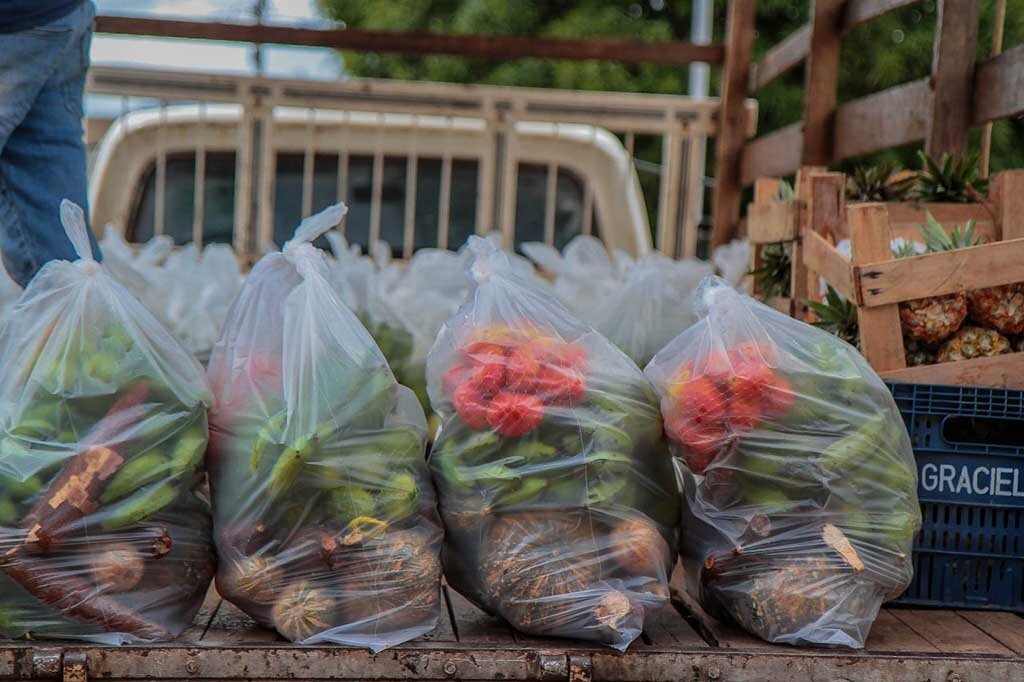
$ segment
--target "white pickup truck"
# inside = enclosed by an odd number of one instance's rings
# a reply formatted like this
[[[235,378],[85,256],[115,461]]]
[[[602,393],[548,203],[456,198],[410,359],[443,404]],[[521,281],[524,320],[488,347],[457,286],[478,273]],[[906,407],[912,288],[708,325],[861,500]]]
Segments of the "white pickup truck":
[[[639,256],[655,246],[669,255],[684,256],[696,253],[704,184],[703,140],[714,134],[717,100],[676,96],[585,92],[371,80],[319,82],[160,71],[99,66],[90,72],[89,93],[121,103],[120,115],[87,122],[92,145],[90,200],[94,225],[116,225],[130,241],[142,242],[156,234],[167,234],[177,242],[230,242],[245,258],[255,256],[271,242],[282,244],[301,217],[341,198],[351,207],[343,228],[349,241],[366,247],[384,239],[401,258],[423,247],[458,248],[470,234],[501,230],[508,246],[538,240],[560,247],[577,234],[596,234],[609,246]],[[661,152],[657,162],[635,161],[633,151],[643,144]],[[646,202],[636,166],[652,171]]]

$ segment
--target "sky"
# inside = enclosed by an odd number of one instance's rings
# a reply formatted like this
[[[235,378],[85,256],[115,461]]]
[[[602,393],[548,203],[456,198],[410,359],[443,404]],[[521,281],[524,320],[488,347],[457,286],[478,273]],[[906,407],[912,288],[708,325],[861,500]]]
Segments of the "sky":
[[[212,71],[226,73],[252,73],[251,46],[237,43],[172,39],[140,38],[97,34],[94,38],[91,55],[94,64],[129,65],[157,68]],[[166,17],[170,18],[250,22],[254,0],[94,0],[99,13]],[[274,46],[263,46],[263,56],[266,74],[271,76],[324,79],[335,79],[341,76],[341,68],[335,52],[329,49]],[[324,27],[332,25],[317,14],[316,0],[268,0],[264,21],[268,23]]]

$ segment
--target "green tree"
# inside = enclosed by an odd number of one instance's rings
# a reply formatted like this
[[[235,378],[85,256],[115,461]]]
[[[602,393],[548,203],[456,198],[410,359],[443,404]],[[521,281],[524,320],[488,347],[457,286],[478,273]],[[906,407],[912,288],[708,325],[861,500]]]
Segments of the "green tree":
[[[439,33],[513,35],[567,38],[610,38],[652,41],[689,39],[691,0],[581,0],[577,2],[554,0],[319,0],[324,15],[361,29],[434,31]],[[387,54],[344,52],[345,70],[359,76],[528,86],[679,94],[686,92],[686,68],[585,61],[579,62],[528,59],[503,62],[436,56],[418,58]],[[936,15],[936,0],[925,0],[860,26],[844,37],[838,90],[840,103],[929,75]],[[767,132],[801,119],[803,102],[803,69],[797,68],[755,94],[760,104],[759,134]],[[797,0],[759,0],[755,59],[808,20],[810,2]],[[993,138],[993,169],[1024,166],[1024,126],[1019,120],[997,122]],[[1008,48],[1024,41],[1024,0],[1008,0],[1004,44]],[[982,58],[988,55],[993,28],[995,0],[983,0],[977,55]],[[914,147],[884,152],[871,158],[893,158],[915,168]],[[716,0],[715,11],[716,40],[723,39],[727,0]],[[848,169],[853,161],[837,165]]]

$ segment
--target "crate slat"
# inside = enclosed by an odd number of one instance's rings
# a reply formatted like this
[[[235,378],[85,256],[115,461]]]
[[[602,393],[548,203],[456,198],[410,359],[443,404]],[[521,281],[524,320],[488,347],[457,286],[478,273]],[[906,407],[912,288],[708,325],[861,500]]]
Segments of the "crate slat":
[[[893,615],[944,654],[970,654],[1013,655],[1012,651],[998,642],[983,631],[953,611],[945,611],[910,609],[893,609]]]

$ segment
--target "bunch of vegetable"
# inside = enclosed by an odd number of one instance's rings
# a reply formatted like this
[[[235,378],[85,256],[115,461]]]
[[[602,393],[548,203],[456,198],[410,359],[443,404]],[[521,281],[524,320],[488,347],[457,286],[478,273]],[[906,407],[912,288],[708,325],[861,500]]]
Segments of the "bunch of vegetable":
[[[713,278],[706,280],[699,295],[703,318],[659,353],[645,371],[660,393],[666,433],[678,462],[684,490],[683,555],[690,589],[711,612],[730,616],[749,631],[771,642],[862,647],[881,602],[899,595],[911,580],[911,541],[920,523],[915,465],[904,425],[888,390],[853,348],[820,330],[807,326],[756,302]]]
[[[439,611],[441,529],[425,459],[426,420],[413,392],[398,384],[368,332],[332,291],[324,256],[309,243],[340,220],[345,210],[340,204],[304,222],[282,252],[268,255],[255,266],[234,306],[212,355],[209,370],[217,403],[211,414],[210,472],[215,514],[215,536],[220,558],[216,581],[219,591],[258,621],[296,642],[336,642],[379,650],[423,634],[435,626]]]
[[[623,649],[642,631],[645,616],[666,603],[679,505],[674,476],[663,440],[657,400],[636,365],[599,334],[577,321],[548,295],[511,271],[507,256],[483,240],[474,238],[470,245],[477,255],[471,270],[478,285],[472,299],[445,325],[428,357],[428,383],[432,404],[444,422],[430,458],[447,532],[444,559],[448,583],[486,610],[501,616],[524,632],[595,640]]]
[[[109,642],[170,640],[190,625],[214,574],[208,504],[195,493],[202,480],[201,466],[207,443],[207,405],[212,401],[202,368],[143,307],[92,258],[81,209],[65,201],[61,219],[83,260],[47,263],[25,291],[2,335],[0,374],[0,558],[0,631],[6,636],[77,637]]]

